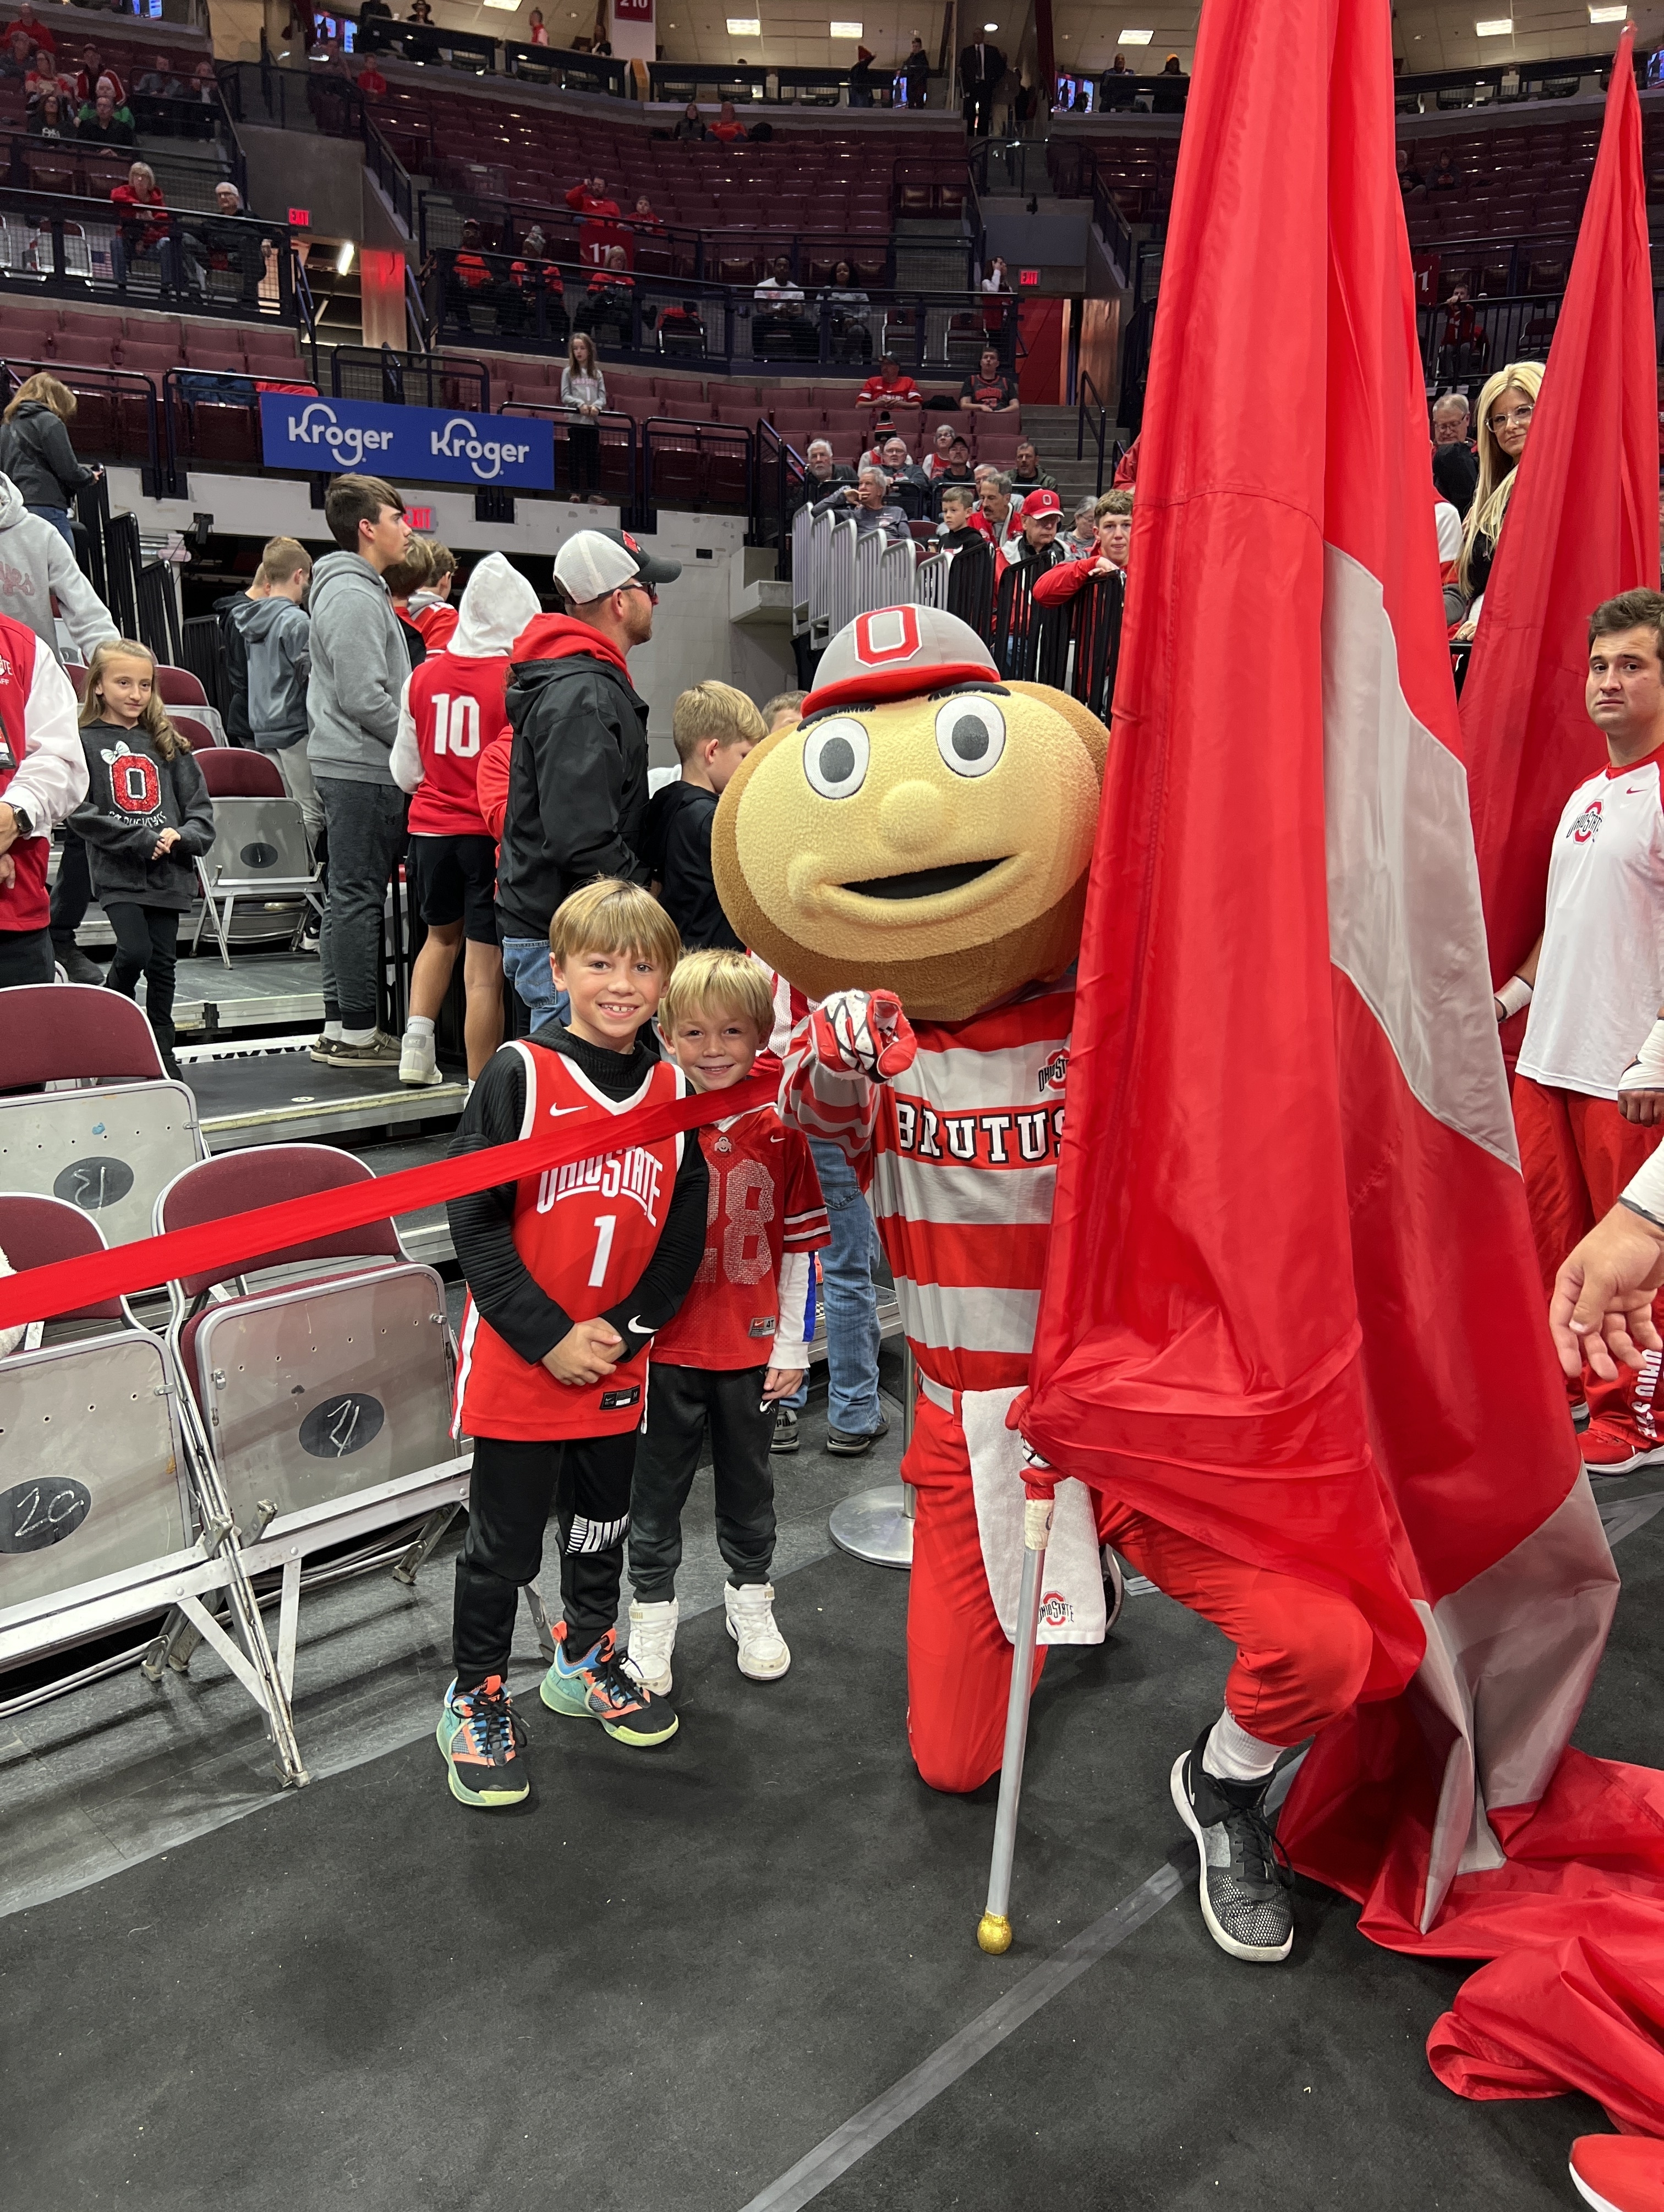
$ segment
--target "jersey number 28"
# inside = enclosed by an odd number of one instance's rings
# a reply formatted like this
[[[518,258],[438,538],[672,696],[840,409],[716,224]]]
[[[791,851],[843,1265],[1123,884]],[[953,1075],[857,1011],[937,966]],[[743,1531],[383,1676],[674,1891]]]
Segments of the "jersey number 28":
[[[761,1163],[741,1158],[723,1176],[713,1171],[709,1176],[707,1247],[696,1280],[710,1284],[716,1280],[716,1250],[709,1239],[709,1229],[717,1219],[719,1205],[728,1221],[722,1239],[722,1270],[728,1282],[747,1286],[760,1281],[771,1272],[771,1255],[767,1231],[775,1212],[772,1174]]]

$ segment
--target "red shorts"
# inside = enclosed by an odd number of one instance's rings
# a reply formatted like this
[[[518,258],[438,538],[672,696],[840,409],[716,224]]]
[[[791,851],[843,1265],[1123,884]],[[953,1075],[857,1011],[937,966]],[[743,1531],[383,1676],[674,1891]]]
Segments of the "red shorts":
[[[921,1395],[902,1473],[918,1492],[908,1624],[909,1742],[922,1778],[936,1789],[961,1792],[977,1789],[1000,1766],[1013,1649],[999,1626],[987,1586],[963,1431],[957,1417]],[[1238,1647],[1225,1686],[1225,1703],[1244,1729],[1269,1744],[1295,1745],[1350,1707],[1367,1675],[1372,1649],[1370,1629],[1352,1601],[1316,1584],[1243,1563],[1100,1496],[1096,1514],[1100,1535],[1167,1595],[1216,1624]]]

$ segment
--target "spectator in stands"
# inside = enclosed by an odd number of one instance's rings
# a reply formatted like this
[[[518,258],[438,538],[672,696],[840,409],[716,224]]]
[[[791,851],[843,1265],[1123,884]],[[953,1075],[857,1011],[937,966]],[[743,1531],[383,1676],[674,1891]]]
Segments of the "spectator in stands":
[[[927,106],[930,70],[929,57],[920,35],[916,30],[911,35],[909,52],[903,62],[899,72],[904,81],[904,103],[910,109],[922,109]]]
[[[978,493],[970,457],[969,447],[963,436],[954,434],[949,442],[947,467],[939,469],[936,467],[934,453],[931,458],[933,497],[937,513],[941,513],[943,496],[948,488],[963,488],[969,493],[972,507],[976,507]]]
[[[680,767],[680,779],[662,786],[648,804],[641,848],[656,895],[676,926],[686,950],[746,950],[721,907],[712,877],[711,827],[719,797],[748,753],[767,733],[766,723],[749,697],[728,684],[708,680],[683,691],[675,702],[672,732]]]
[[[980,40],[966,46],[960,56],[959,70],[963,112],[968,131],[973,136],[986,135],[991,125],[994,97],[1006,73],[1006,58],[1000,50]]]
[[[1078,503],[1075,512],[1071,531],[1066,542],[1066,550],[1070,559],[1076,559],[1092,555],[1096,550],[1095,499],[1088,497]]]
[[[1016,490],[1023,495],[1033,489],[1057,490],[1056,478],[1042,471],[1036,449],[1031,439],[1024,438],[1017,442],[1012,477]]]
[[[536,322],[539,302],[543,314],[542,335],[554,339],[566,332],[564,282],[557,266],[549,259],[546,239],[540,225],[535,224],[525,234],[519,256],[513,260],[499,292],[497,305],[498,328],[507,333],[516,333]]]
[[[1130,109],[1134,104],[1137,88],[1136,74],[1129,69],[1124,55],[1118,52],[1100,81],[1099,103],[1100,111]]]
[[[946,477],[952,468],[952,449],[956,441],[962,443],[951,420],[944,419],[937,424],[933,436],[932,446],[923,464],[926,474],[933,484],[937,479]]]
[[[191,79],[190,88],[198,104],[204,106],[217,106],[220,100],[219,88],[212,62],[204,58],[198,62]]]
[[[367,100],[380,100],[385,98],[388,91],[388,82],[373,62],[367,62],[358,73],[355,81],[359,91]]]
[[[1456,190],[1460,181],[1448,149],[1440,153],[1435,168],[1429,182],[1429,191],[1444,191]]]
[[[1472,302],[1466,282],[1455,282],[1445,303],[1444,321],[1439,343],[1438,374],[1445,377],[1464,376],[1484,368],[1489,357],[1489,343],[1478,310]]]
[[[384,903],[404,842],[404,799],[391,773],[391,755],[410,659],[385,578],[404,561],[411,533],[399,492],[380,478],[348,473],[334,479],[326,497],[325,521],[338,549],[316,563],[311,589],[311,664],[308,689],[308,754],[327,828],[331,876],[320,945],[325,1024],[311,1056],[326,1067],[395,1065],[400,1045],[377,1021]]]
[[[958,552],[974,544],[981,545],[987,544],[986,532],[977,526],[978,506],[973,486],[954,483],[940,488],[941,523],[937,538],[942,550]]]
[[[836,461],[831,443],[822,436],[810,440],[805,459],[805,477],[792,501],[792,512],[804,505],[824,501],[831,492],[854,486],[856,480],[854,470]]]
[[[721,102],[717,121],[710,127],[710,134],[725,144],[742,141],[747,137],[747,128],[737,120],[731,100]]]
[[[186,96],[186,87],[171,66],[166,56],[155,54],[153,58],[153,67],[137,80],[133,88],[135,96],[152,100],[178,99]]]
[[[933,483],[923,470],[913,464],[905,440],[894,434],[884,441],[880,461],[889,488],[889,497],[911,520],[922,520],[930,513],[932,504]]]
[[[88,783],[86,760],[76,727],[75,696],[56,659],[27,623],[0,616],[0,653],[14,678],[0,689],[0,988],[52,982],[54,951],[48,923],[47,866],[54,830],[85,797]],[[91,975],[69,979],[102,982],[101,972],[81,956]]]
[[[983,309],[984,327],[988,333],[997,337],[1003,330],[1012,304],[1008,265],[1003,257],[996,255],[980,280],[979,290],[988,302]]]
[[[1432,410],[1433,475],[1439,491],[1465,520],[1472,505],[1478,477],[1478,462],[1469,438],[1470,410],[1466,396],[1458,390],[1447,391],[1435,403]]]
[[[15,25],[6,39],[3,54],[0,56],[0,72],[6,79],[26,82],[30,72],[35,50],[34,43],[21,25]]]
[[[911,377],[903,374],[895,356],[887,353],[881,358],[877,373],[866,380],[856,398],[858,407],[880,409],[887,412],[898,407],[921,407],[923,402]]]
[[[474,217],[464,221],[460,240],[453,255],[445,283],[446,313],[460,331],[472,331],[472,310],[475,306],[496,307],[497,293],[497,281],[485,254],[485,242],[480,224]]]
[[[1064,556],[1035,584],[1034,597],[1042,606],[1061,604],[1074,597],[1090,581],[1126,571],[1134,496],[1131,492],[1111,490],[1094,503],[1097,518],[1094,547],[1084,556]]]
[[[756,286],[753,296],[756,306],[765,308],[772,308],[784,302],[793,301],[801,307],[804,300],[803,291],[793,278],[789,256],[776,255],[771,264],[771,273]]]
[[[851,263],[841,258],[835,264],[831,282],[820,296],[829,307],[828,325],[832,358],[840,362],[870,359],[872,340],[868,312],[870,304],[869,293],[858,285]]]
[[[194,863],[213,843],[216,830],[212,806],[186,738],[172,725],[156,686],[155,658],[141,643],[120,638],[101,645],[89,663],[78,720],[89,781],[86,795],[69,820],[89,849],[92,888],[115,936],[116,951],[106,986],[133,999],[141,975],[146,984],[145,1012],[167,1073],[178,1081],[173,1014],[179,921],[195,901]],[[135,781],[143,786],[149,804],[141,814],[132,804]],[[117,764],[135,756],[142,765],[117,776]]]
[[[240,301],[252,310],[257,308],[259,286],[264,267],[263,243],[247,215],[240,189],[228,179],[221,179],[215,186],[215,213],[185,223],[183,254],[195,288],[204,294],[210,290],[209,271],[222,270],[235,277]]]
[[[390,42],[387,27],[394,20],[387,0],[362,0],[358,13],[357,46],[359,51],[367,53],[386,50]]]
[[[1062,520],[1062,504],[1054,490],[1038,490],[1012,506],[1019,526],[1015,536],[1009,536],[1003,548],[996,546],[1007,563],[1022,559],[1045,568],[1064,557],[1063,548],[1057,542]]]
[[[958,404],[961,410],[992,414],[1015,411],[1019,403],[1015,382],[1002,368],[997,349],[985,346],[981,355],[978,372],[964,379]]]
[[[675,140],[682,142],[701,142],[707,137],[708,133],[696,102],[690,100],[672,135]]]
[[[74,72],[59,72],[52,56],[38,48],[33,55],[24,84],[26,104],[31,110],[50,92],[57,94],[68,112],[73,112],[76,104]]]
[[[427,544],[430,563],[427,581],[410,596],[406,617],[419,631],[430,654],[446,649],[458,623],[458,609],[451,604],[458,568],[455,556],[444,544],[434,540]]]
[[[891,501],[887,476],[881,468],[862,466],[854,488],[845,487],[819,501],[813,510],[816,514],[830,511],[855,517],[858,536],[877,530],[892,539],[909,538],[908,519],[903,509]]]
[[[74,553],[75,541],[70,512],[76,494],[103,475],[101,468],[81,464],[74,453],[68,429],[77,410],[76,396],[55,376],[39,372],[25,380],[0,418],[0,471],[11,480],[28,512],[52,526]]]
[[[527,38],[530,44],[546,47],[549,44],[549,37],[542,10],[533,8],[528,19]]]
[[[600,437],[599,417],[608,407],[606,384],[592,337],[583,331],[574,332],[561,380],[561,401],[570,418],[567,435],[571,503],[577,504],[587,495],[591,504],[600,504],[598,492]]]
[[[1012,478],[1007,474],[996,471],[988,477],[979,477],[982,486],[979,501],[980,513],[997,554],[1007,553],[1021,533],[1021,507],[1012,497]]]
[[[1183,76],[1178,54],[1169,54],[1159,80],[1152,93],[1152,112],[1157,113],[1179,113],[1183,112],[1187,97],[1188,80]]]
[[[849,104],[851,108],[870,109],[874,105],[874,76],[872,64],[876,56],[863,45],[859,45],[855,63],[850,67],[849,77]]]
[[[34,46],[49,54],[56,53],[55,34],[38,17],[30,0],[23,0],[15,20],[15,28],[25,34]]]
[[[579,235],[580,258],[594,266],[605,266],[610,247],[624,241],[616,223],[620,212],[617,201],[607,194],[604,178],[597,173],[571,187],[564,196],[566,204],[580,214]]]
[[[94,102],[82,106],[77,117],[76,135],[78,139],[105,146],[131,148],[136,143],[136,132],[131,112],[125,108],[118,111],[110,94],[101,92]]]
[[[116,73],[103,64],[94,46],[89,43],[83,50],[76,74],[75,91],[77,100],[84,105],[92,103],[96,98],[101,79],[108,77],[113,99],[119,103],[125,100],[125,87]]]
[[[160,264],[162,294],[185,289],[179,251],[162,194],[149,165],[137,161],[131,166],[126,182],[113,188],[109,198],[118,211],[116,233],[111,247],[118,286],[125,289],[130,267],[135,262],[155,257]]]
[[[48,140],[66,140],[74,135],[65,106],[58,92],[54,89],[46,91],[27,112],[27,128],[30,134]]]
[[[312,580],[313,558],[296,538],[278,536],[266,542],[258,574],[264,587],[259,599],[246,594],[235,603],[234,613],[245,650],[247,674],[247,718],[254,748],[271,757],[282,775],[287,796],[299,803],[308,833],[316,842],[324,829],[324,815],[308,755],[308,684],[310,670],[310,625],[304,607]]]
[[[1425,196],[1427,189],[1425,177],[1412,165],[1409,149],[1401,143],[1396,149],[1396,162],[1399,184],[1403,198]]]
[[[611,342],[618,346],[631,344],[632,302],[635,281],[627,268],[628,255],[624,246],[608,247],[605,264],[592,275],[584,296],[573,311],[576,327],[593,334],[598,327],[606,326]]]
[[[659,215],[653,210],[649,194],[643,191],[637,196],[629,225],[632,237],[637,243],[662,232],[664,224]]]
[[[407,538],[404,556],[382,574],[399,623],[410,667],[413,670],[425,661],[427,647],[421,630],[410,616],[411,596],[425,587],[432,571],[432,554],[429,542],[413,534]]]
[[[1518,362],[1502,368],[1483,386],[1478,410],[1479,437],[1478,477],[1458,568],[1458,584],[1466,617],[1455,635],[1471,639],[1515,481],[1518,460],[1526,445],[1544,371],[1538,362]]]
[[[506,974],[532,1016],[533,1030],[561,1010],[550,965],[548,929],[554,912],[570,891],[601,875],[645,885],[649,872],[641,854],[648,795],[647,706],[629,681],[627,655],[650,638],[658,587],[678,578],[681,568],[633,548],[619,531],[584,529],[567,539],[554,560],[554,579],[571,614],[539,617],[521,635],[505,700],[514,736],[497,875],[497,915]]]

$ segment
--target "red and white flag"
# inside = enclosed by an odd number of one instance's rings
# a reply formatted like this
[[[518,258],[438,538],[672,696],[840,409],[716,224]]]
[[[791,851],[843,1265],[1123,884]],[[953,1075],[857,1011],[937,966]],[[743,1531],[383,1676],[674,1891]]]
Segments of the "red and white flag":
[[[1518,967],[1541,933],[1554,825],[1571,790],[1606,764],[1606,744],[1585,712],[1588,615],[1601,601],[1641,585],[1656,589],[1660,582],[1658,372],[1641,116],[1633,70],[1633,26],[1626,26],[1618,46],[1594,171],[1543,384],[1488,583],[1460,710],[1493,979],[1499,985]]]
[[[1388,0],[1206,0],[1187,111],[1149,380],[1112,745],[1079,968],[1069,1114],[1024,1431],[1051,1462],[1247,1563],[1291,1571],[1352,1595],[1374,1632],[1366,1703],[1318,1741],[1283,1820],[1295,1863],[1366,1902],[1365,1927],[1384,1942],[1476,1954],[1466,1929],[1448,1941],[1457,1893],[1504,1866],[1504,1847],[1549,1790],[1598,1663],[1617,1595],[1612,1562],[1568,1423],[1533,1249],[1494,1015],[1441,592],[1409,254],[1395,171]]]

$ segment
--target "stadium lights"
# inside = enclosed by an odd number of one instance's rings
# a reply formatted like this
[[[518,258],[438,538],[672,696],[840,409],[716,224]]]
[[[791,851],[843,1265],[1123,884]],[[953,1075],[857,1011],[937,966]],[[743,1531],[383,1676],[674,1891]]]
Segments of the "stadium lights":
[[[353,242],[348,240],[340,246],[336,262],[336,274],[344,276],[348,274],[351,267],[355,251]]]
[[[1153,30],[1147,28],[1124,28],[1119,33],[1117,44],[1120,46],[1147,46],[1153,41]]]
[[[835,21],[829,23],[829,33],[832,39],[860,40],[863,34],[863,26],[860,21]]]
[[[1515,27],[1512,16],[1506,18],[1489,19],[1475,22],[1475,33],[1481,38],[1511,35]]]
[[[498,9],[509,12],[518,12],[519,0],[484,0],[484,3],[487,8]]]
[[[726,18],[726,28],[729,34],[734,36],[759,37],[761,33],[760,18],[753,17],[749,18]]]
[[[1608,6],[1590,4],[1588,9],[1589,21],[1593,24],[1621,23],[1627,19],[1629,12],[1628,5]]]

